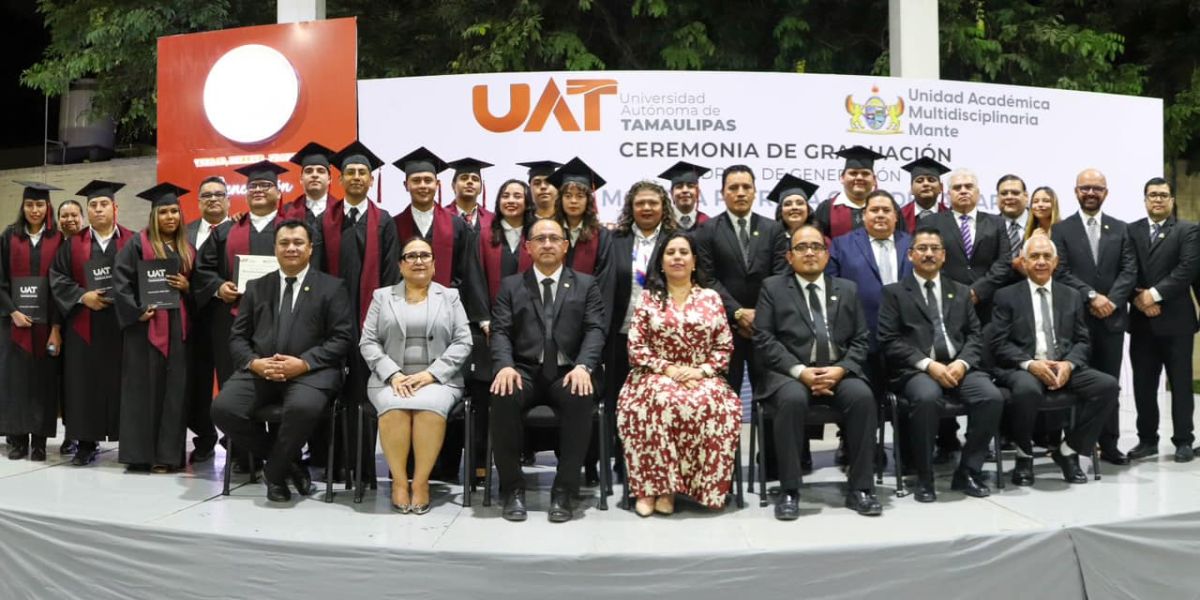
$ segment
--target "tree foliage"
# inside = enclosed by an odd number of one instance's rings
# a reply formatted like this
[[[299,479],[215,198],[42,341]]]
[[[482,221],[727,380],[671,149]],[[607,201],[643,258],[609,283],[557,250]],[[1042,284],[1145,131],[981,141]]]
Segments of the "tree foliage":
[[[328,17],[358,16],[360,78],[531,70],[676,69],[886,74],[888,70],[887,0],[789,0],[730,2],[705,0],[443,0],[437,2],[362,0],[327,0]],[[1200,3],[1184,0],[941,0],[939,5],[942,78],[1160,97],[1164,99],[1165,154],[1169,158],[1200,158],[1200,71],[1196,57],[1200,56]],[[116,116],[124,139],[146,138],[154,127],[154,49],[157,36],[273,21],[274,5],[256,0],[79,0],[38,0],[54,40],[41,61],[24,72],[23,84],[54,94],[78,77],[95,76],[102,82],[96,108]]]

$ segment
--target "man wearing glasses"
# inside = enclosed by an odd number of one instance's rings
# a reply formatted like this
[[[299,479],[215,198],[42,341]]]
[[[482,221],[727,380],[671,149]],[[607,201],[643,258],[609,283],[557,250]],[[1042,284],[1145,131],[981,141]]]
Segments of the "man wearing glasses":
[[[809,402],[830,402],[843,416],[841,424],[848,454],[848,493],[845,506],[865,516],[879,516],[883,509],[874,492],[873,468],[876,421],[875,397],[863,376],[870,338],[854,282],[824,275],[828,257],[824,236],[815,226],[805,225],[794,232],[788,257],[794,273],[769,277],[763,283],[755,310],[753,339],[763,371],[763,384],[755,392],[756,399],[774,408],[774,436],[781,492],[775,510],[776,519],[793,520],[799,517],[798,499],[801,480],[800,452]]]
[[[981,327],[970,298],[970,289],[963,284],[940,277],[946,251],[938,229],[927,226],[916,231],[907,255],[913,266],[913,273],[896,283],[885,286],[879,316],[878,340],[886,356],[891,388],[900,396],[908,425],[906,442],[910,444],[910,457],[918,475],[915,499],[919,502],[935,502],[937,497],[934,486],[933,449],[940,419],[939,406],[944,396],[949,396],[967,407],[969,427],[958,467],[954,474],[951,489],[979,499],[990,495],[982,470],[989,443],[997,433],[1003,408],[1003,398],[987,373],[979,369],[982,353]]]
[[[502,517],[510,521],[525,521],[527,514],[521,464],[522,415],[530,408],[544,403],[553,407],[559,418],[559,461],[552,489],[548,519],[552,522],[568,522],[572,517],[571,500],[580,488],[581,467],[591,439],[595,387],[607,332],[602,296],[597,279],[562,266],[569,246],[563,227],[551,219],[538,219],[531,228],[526,245],[535,262],[533,269],[504,278],[495,302],[490,327],[493,366],[496,372],[491,388],[491,430],[503,504]]]

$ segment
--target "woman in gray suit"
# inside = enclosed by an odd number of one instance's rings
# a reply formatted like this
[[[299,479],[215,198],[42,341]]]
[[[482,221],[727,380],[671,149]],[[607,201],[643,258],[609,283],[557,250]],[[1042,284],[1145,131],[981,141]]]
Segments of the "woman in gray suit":
[[[400,268],[403,280],[395,285],[375,290],[362,330],[360,351],[371,372],[367,393],[379,416],[379,435],[386,460],[393,475],[392,508],[401,513],[425,514],[430,508],[429,476],[443,442],[447,413],[463,394],[464,380],[459,372],[471,354],[472,342],[468,321],[457,291],[432,282],[435,267],[432,246],[422,238],[413,238],[402,246]],[[410,447],[415,457],[410,495],[407,468]]]

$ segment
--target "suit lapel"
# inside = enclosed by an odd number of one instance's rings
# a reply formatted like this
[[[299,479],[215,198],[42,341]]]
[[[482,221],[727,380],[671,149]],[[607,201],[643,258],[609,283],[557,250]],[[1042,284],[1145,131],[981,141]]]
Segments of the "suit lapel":
[[[1101,227],[1101,237],[1098,252],[1098,256],[1092,257],[1090,249],[1090,240],[1088,235],[1087,226],[1082,212],[1078,212],[1071,218],[1057,226],[1062,227],[1067,227],[1073,229],[1072,233],[1078,233],[1079,238],[1085,244],[1088,249],[1087,255],[1091,262],[1093,268],[1097,268],[1099,263],[1103,262],[1103,257],[1106,245],[1105,232],[1108,226],[1102,220]]]
[[[841,307],[842,287],[832,278],[825,275],[825,306],[827,327],[831,342],[833,342],[834,331],[838,313]]]
[[[904,281],[905,288],[912,297],[919,309],[921,314],[932,323],[932,316],[931,316],[925,295],[920,283],[915,276],[909,276]]]
[[[745,261],[740,259],[742,255],[740,244],[737,238],[736,229],[736,224],[733,218],[727,213],[722,214],[726,223],[717,223],[718,235],[725,237],[726,242],[733,250],[733,254],[739,259],[735,262],[742,267],[743,272],[749,271]]]
[[[964,262],[969,262],[969,257],[966,256],[965,245],[962,236],[958,220],[958,213],[949,211],[938,215],[946,215],[941,219],[945,225],[942,229],[944,239],[948,239],[952,240],[952,247],[964,258]]]
[[[555,325],[557,325],[558,318],[561,313],[561,309],[566,295],[570,293],[576,287],[574,271],[564,268],[559,280],[554,299],[554,315]]]
[[[807,303],[805,296],[807,292],[801,288],[795,275],[791,275],[788,279],[788,285],[793,292],[792,297],[797,306],[802,319],[811,331],[815,330],[809,314]]]
[[[911,268],[904,268],[908,262],[906,259],[912,238],[908,235],[901,231],[897,230],[893,235],[896,258],[896,270],[894,271],[897,275],[897,281],[903,280],[911,271]]]
[[[392,294],[389,298],[388,306],[392,313],[392,317],[397,323],[403,337],[407,337],[406,323],[402,316],[403,304],[406,292],[405,283],[402,281],[392,286]]]
[[[439,285],[431,283],[428,295],[429,309],[429,317],[426,321],[426,329],[425,333],[427,340],[430,337],[434,324],[439,322],[445,301],[444,293],[444,289]],[[480,215],[476,214],[476,222],[478,223]]]
[[[544,321],[541,288],[536,267],[530,269],[525,273],[524,280],[525,286],[533,301],[532,303],[540,326]]]
[[[872,246],[872,240],[865,230],[861,229],[855,230],[854,237],[855,245],[863,256],[866,262],[870,267],[877,280],[882,283],[879,266],[876,259]]]
[[[1176,221],[1174,217],[1168,217],[1163,223],[1159,233],[1158,239],[1154,240],[1149,240],[1150,244],[1150,252],[1151,256],[1161,247],[1165,245],[1164,243],[1170,236],[1174,228],[1175,222]]]
[[[1065,287],[1053,281],[1050,287],[1053,296],[1052,303],[1052,308],[1057,350],[1060,355],[1064,350],[1064,345],[1059,341],[1071,338],[1073,324],[1066,316],[1071,308],[1068,299]]]
[[[310,294],[312,283],[316,277],[314,269],[310,268],[303,281],[297,282],[298,284],[294,291],[295,296],[293,306],[293,320],[306,306],[306,297]]]
[[[946,278],[942,278],[940,282],[941,284],[941,301],[942,323],[949,334],[950,328],[947,324],[951,322],[950,318],[954,300],[954,292],[952,282]]]

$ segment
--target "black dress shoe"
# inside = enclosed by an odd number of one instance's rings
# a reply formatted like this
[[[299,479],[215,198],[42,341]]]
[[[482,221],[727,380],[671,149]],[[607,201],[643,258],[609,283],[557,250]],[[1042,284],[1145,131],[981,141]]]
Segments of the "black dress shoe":
[[[287,502],[291,500],[291,494],[286,483],[275,483],[267,481],[267,499],[272,502]]]
[[[1111,464],[1120,466],[1123,465],[1128,465],[1130,462],[1129,457],[1124,453],[1120,451],[1117,447],[1114,446],[1109,448],[1102,448],[1100,452],[1100,459]]]
[[[1012,484],[1018,486],[1030,486],[1034,484],[1033,457],[1017,457],[1015,466],[1012,472]]]
[[[189,464],[203,463],[213,459],[215,456],[215,449],[211,447],[202,448],[194,448],[190,454],[188,460]]]
[[[9,451],[8,456],[9,460],[21,460],[29,456],[29,446],[25,445],[19,445],[17,446],[12,446]]]
[[[72,466],[85,466],[90,464],[95,461],[98,455],[98,446],[94,443],[83,442],[79,443],[75,454],[71,461]]]
[[[315,490],[312,481],[311,474],[308,469],[297,464],[293,463],[290,470],[288,477],[298,492],[302,496],[310,496]]]
[[[1174,455],[1174,461],[1177,463],[1185,463],[1190,462],[1195,458],[1195,453],[1190,444],[1186,444],[1182,445],[1177,445]]]
[[[863,490],[851,491],[847,496],[846,501],[846,507],[856,511],[859,514],[865,516],[878,516],[882,514],[882,507],[874,493]]]
[[[795,490],[788,490],[781,493],[774,508],[774,515],[777,520],[786,521],[796,520],[799,516],[799,505],[798,507],[799,493]]]
[[[923,503],[931,503],[937,501],[937,496],[934,484],[932,481],[920,481],[917,485],[914,495],[914,500]]]
[[[29,451],[29,459],[32,461],[43,462],[47,460],[46,448],[43,446],[32,446]]]
[[[548,517],[549,521],[553,523],[562,523],[572,520],[573,514],[569,502],[570,494],[563,492],[558,492],[552,491]]]
[[[511,492],[505,497],[502,510],[502,516],[506,521],[517,522],[525,521],[527,517],[527,510],[525,502],[525,490],[519,489]]]
[[[78,448],[77,442],[75,440],[65,439],[60,446],[59,451],[60,455],[72,455],[76,453]]]
[[[967,469],[960,468],[955,471],[952,481],[951,489],[955,491],[960,491],[969,497],[982,498],[990,496],[990,490],[987,486],[980,483]]]
[[[1087,478],[1080,467],[1079,460],[1079,455],[1076,453],[1066,456],[1062,454],[1056,449],[1051,452],[1051,457],[1061,470],[1065,481],[1069,483],[1082,484],[1087,482]]]
[[[1157,442],[1152,443],[1140,442],[1126,454],[1129,460],[1139,460],[1153,456],[1158,455],[1158,446]]]

